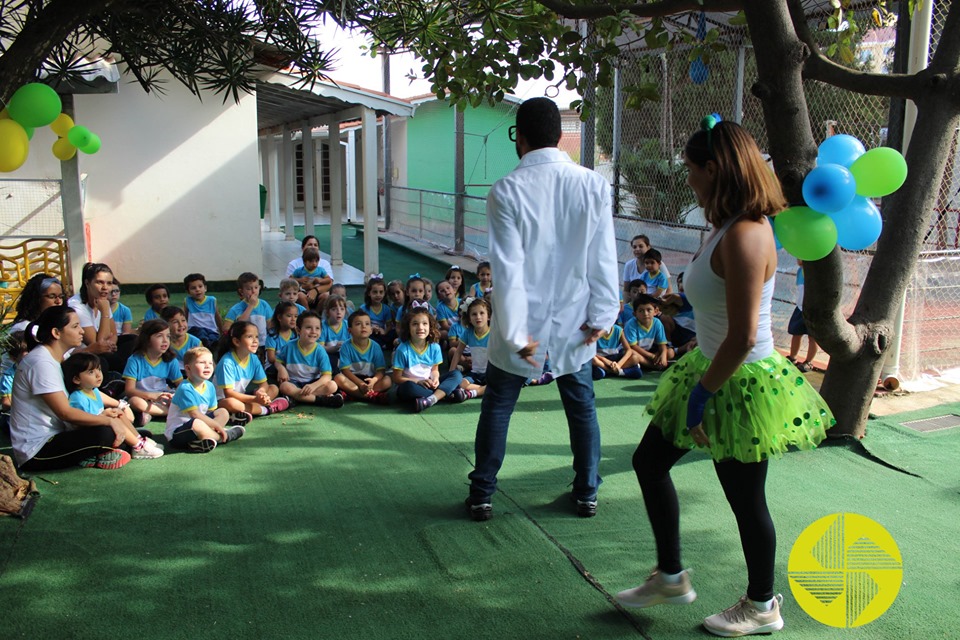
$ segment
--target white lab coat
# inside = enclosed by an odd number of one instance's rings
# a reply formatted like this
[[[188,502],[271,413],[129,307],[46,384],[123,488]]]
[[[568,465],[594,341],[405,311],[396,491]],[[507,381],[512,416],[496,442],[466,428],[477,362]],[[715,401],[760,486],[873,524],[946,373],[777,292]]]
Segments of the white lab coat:
[[[584,345],[585,333],[580,328],[583,324],[596,329],[610,329],[619,314],[618,267],[609,186],[599,174],[573,163],[566,153],[552,147],[527,152],[516,169],[494,184],[487,198],[490,260],[493,278],[493,310],[491,335],[489,341],[489,361],[502,370],[526,377],[539,376],[540,371],[516,355],[531,339],[540,343],[535,359],[541,367],[548,351],[552,373],[559,376],[577,371],[596,354],[596,344]]]

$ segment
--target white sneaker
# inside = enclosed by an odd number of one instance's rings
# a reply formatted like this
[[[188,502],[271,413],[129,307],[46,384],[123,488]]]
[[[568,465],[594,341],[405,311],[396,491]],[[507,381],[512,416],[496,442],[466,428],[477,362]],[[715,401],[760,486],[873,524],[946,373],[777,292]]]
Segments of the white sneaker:
[[[779,611],[782,603],[782,595],[778,594],[774,597],[772,608],[768,611],[761,611],[744,595],[737,603],[720,613],[706,618],[703,624],[708,631],[715,635],[723,637],[736,637],[757,634],[765,634],[780,630],[785,625]]]
[[[134,448],[131,454],[132,459],[138,460],[149,459],[155,459],[164,456],[164,450],[156,443],[150,439],[145,439],[139,448]]]
[[[658,569],[654,568],[644,583],[637,587],[619,592],[616,597],[619,602],[627,607],[644,608],[662,604],[688,604],[696,600],[697,594],[693,589],[687,570],[682,571],[680,581],[675,584],[667,583]]]

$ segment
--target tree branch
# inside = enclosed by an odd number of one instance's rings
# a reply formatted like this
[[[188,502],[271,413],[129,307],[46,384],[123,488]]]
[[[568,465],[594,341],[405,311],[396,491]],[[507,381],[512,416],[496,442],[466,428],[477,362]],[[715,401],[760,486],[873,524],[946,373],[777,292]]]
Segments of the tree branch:
[[[850,91],[867,95],[916,99],[924,90],[929,81],[925,74],[880,74],[863,72],[847,68],[832,61],[821,52],[808,25],[801,0],[788,0],[790,13],[798,38],[806,45],[808,55],[803,68],[803,78],[817,80]]]
[[[742,8],[742,0],[661,0],[656,2],[622,5],[599,3],[591,5],[578,5],[560,0],[537,0],[538,3],[562,17],[570,19],[595,19],[613,15],[625,10],[637,17],[644,18],[664,17],[686,12],[713,11],[717,12],[738,11]]]

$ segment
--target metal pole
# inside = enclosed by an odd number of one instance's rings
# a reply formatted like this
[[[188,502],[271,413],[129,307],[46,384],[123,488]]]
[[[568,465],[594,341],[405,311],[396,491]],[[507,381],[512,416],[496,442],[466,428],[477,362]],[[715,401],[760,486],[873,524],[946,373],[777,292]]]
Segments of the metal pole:
[[[933,2],[924,2],[914,14],[911,26],[907,74],[914,74],[927,67],[931,34]],[[893,340],[881,373],[881,381],[890,378],[900,379],[900,361],[906,300],[906,292],[894,320]],[[908,99],[906,103],[903,143],[904,154],[909,153],[909,147],[917,115],[916,104]]]
[[[308,120],[304,120],[302,124],[301,135],[303,192],[304,196],[304,231],[306,235],[315,235],[314,222],[315,210],[314,187],[314,166],[315,152],[311,126]]]
[[[744,92],[745,70],[745,47],[742,43],[738,46],[737,53],[737,62],[736,77],[734,85],[735,90],[733,108],[733,121],[741,125],[743,118],[743,104]]]
[[[69,269],[72,282],[64,282],[75,292],[79,291],[83,267],[87,259],[88,248],[86,244],[86,238],[82,204],[82,187],[79,168],[79,154],[75,154],[70,160],[61,162],[61,201],[64,229],[68,244],[70,265],[63,265]],[[63,112],[75,119],[74,95],[70,94],[61,95]]]
[[[282,127],[282,181],[285,198],[285,240],[295,240],[294,217],[295,187],[294,164],[294,154],[289,125],[285,123]]]
[[[459,107],[455,107],[454,125],[455,133],[454,161],[455,183],[454,187],[455,193],[454,220],[454,249],[459,255],[464,251],[464,209],[465,205],[464,198],[465,192],[464,141],[465,113]]]
[[[593,64],[583,70],[587,79],[587,84],[583,98],[584,102],[591,104],[592,114],[586,121],[581,121],[581,153],[580,164],[586,168],[593,169],[595,165],[594,159],[595,153],[595,125],[596,121],[595,112],[596,104],[595,87],[596,69]],[[581,34],[590,44],[596,40],[589,31],[588,23],[584,21],[581,26]]]
[[[391,222],[391,194],[393,175],[391,132],[391,116],[385,112],[383,116],[382,135],[383,168],[384,174],[383,179],[384,201],[383,205],[384,223],[385,229],[389,230]],[[382,72],[382,82],[383,92],[389,95],[391,91],[390,80],[390,54],[384,46],[381,50]]]
[[[620,184],[621,180],[620,165],[622,126],[622,112],[623,104],[621,92],[622,88],[621,66],[618,61],[614,71],[613,107],[612,146],[613,180],[613,215],[620,213]]]

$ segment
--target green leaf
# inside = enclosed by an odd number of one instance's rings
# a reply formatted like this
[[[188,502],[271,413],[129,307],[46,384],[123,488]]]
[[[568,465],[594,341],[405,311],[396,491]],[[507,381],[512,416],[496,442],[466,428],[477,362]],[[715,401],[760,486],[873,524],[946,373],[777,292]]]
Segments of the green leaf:
[[[732,26],[746,26],[747,20],[744,12],[745,11],[741,10],[727,22]]]

